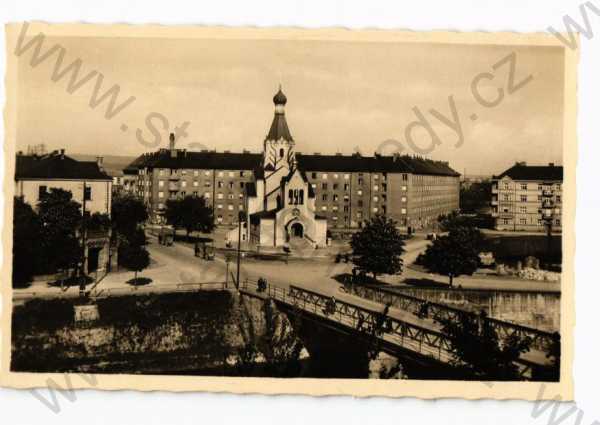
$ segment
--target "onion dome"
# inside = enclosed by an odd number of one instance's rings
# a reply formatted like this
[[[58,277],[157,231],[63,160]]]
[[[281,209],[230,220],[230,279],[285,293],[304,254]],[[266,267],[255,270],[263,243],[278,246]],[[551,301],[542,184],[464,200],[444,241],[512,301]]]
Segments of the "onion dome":
[[[287,98],[284,94],[281,89],[281,86],[279,86],[279,90],[278,91],[273,98],[273,101],[275,105],[285,105],[287,102]]]

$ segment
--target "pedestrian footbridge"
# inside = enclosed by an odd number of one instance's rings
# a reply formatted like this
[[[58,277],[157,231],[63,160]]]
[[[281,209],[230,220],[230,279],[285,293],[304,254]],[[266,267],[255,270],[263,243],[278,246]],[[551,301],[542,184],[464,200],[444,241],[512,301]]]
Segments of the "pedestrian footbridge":
[[[442,332],[440,320],[459,320],[461,314],[467,313],[455,308],[406,296],[399,303],[397,299],[391,308],[385,308],[390,302],[380,303],[354,296],[347,295],[334,300],[329,296],[297,286],[281,287],[270,284],[259,286],[256,282],[247,280],[240,283],[239,289],[242,294],[263,299],[273,299],[282,311],[317,323],[321,327],[326,327],[351,336],[357,340],[366,340],[379,351],[401,357],[407,356],[418,357],[423,360],[448,366],[455,359],[450,338]],[[516,364],[523,379],[535,379],[546,374],[552,366],[547,354],[556,342],[557,335],[527,327],[482,316],[479,320],[487,321],[496,331],[501,340],[512,336],[529,338],[531,342],[529,351],[522,354]]]

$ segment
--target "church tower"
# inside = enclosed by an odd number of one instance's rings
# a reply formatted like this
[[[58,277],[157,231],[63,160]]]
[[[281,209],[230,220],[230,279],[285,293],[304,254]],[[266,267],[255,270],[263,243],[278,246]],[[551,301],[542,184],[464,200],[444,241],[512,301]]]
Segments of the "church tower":
[[[285,106],[287,102],[287,98],[282,91],[280,86],[278,92],[274,95],[273,100],[275,107],[274,117],[269,131],[264,142],[264,160],[263,164],[265,171],[275,171],[282,167],[286,168],[288,172],[293,171],[296,164],[294,150],[294,142],[288,127],[285,116]]]
[[[264,170],[265,188],[265,209],[268,210],[281,207],[282,202],[281,187],[282,178],[286,177],[296,169],[296,160],[294,150],[295,144],[288,127],[285,116],[285,106],[287,102],[287,98],[282,91],[280,86],[278,91],[273,98],[275,109],[273,121],[264,142],[263,166]]]

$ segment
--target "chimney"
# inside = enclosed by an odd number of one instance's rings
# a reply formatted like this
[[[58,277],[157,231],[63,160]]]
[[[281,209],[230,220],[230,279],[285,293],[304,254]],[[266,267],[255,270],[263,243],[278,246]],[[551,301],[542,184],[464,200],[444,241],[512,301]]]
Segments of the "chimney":
[[[100,169],[103,170],[103,157],[101,156],[97,156],[96,159],[97,164]]]
[[[524,161],[522,161],[520,162],[518,161],[514,164],[517,166],[525,166],[528,164]]]
[[[554,167],[556,165],[552,162],[548,164],[550,167]]]
[[[65,149],[60,149],[60,155],[61,159],[64,159],[65,155]]]
[[[175,149],[175,138],[174,133],[170,133],[169,140],[169,146],[170,154],[171,158],[176,158],[177,154],[176,150]]]

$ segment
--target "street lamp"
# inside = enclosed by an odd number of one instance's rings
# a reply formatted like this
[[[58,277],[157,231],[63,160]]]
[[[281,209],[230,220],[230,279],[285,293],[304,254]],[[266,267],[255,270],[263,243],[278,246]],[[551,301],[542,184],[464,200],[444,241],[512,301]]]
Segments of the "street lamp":
[[[241,237],[242,223],[245,222],[245,214],[243,211],[239,211],[238,216],[238,235],[237,258],[237,272],[236,285],[238,290],[239,290],[240,283],[239,285],[240,280],[240,269],[241,247]]]
[[[543,189],[542,194],[542,208],[543,214],[542,218],[547,231],[547,261],[550,262],[551,251],[552,235],[552,231],[554,216],[554,207],[553,192],[548,189]]]

